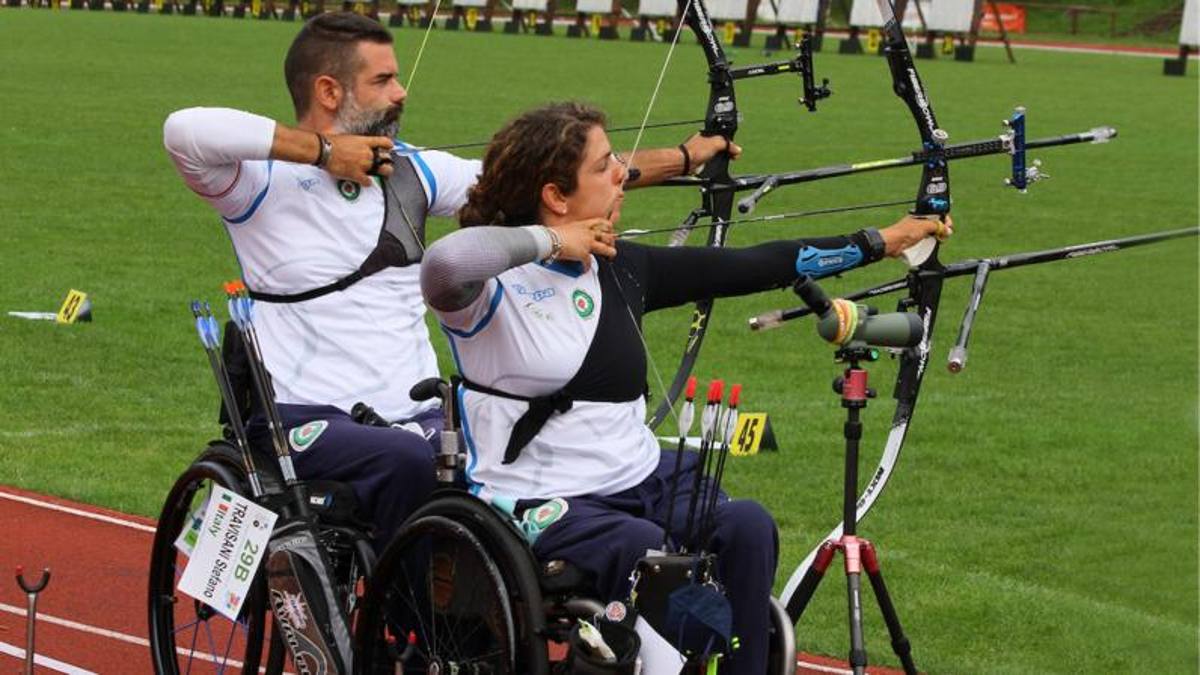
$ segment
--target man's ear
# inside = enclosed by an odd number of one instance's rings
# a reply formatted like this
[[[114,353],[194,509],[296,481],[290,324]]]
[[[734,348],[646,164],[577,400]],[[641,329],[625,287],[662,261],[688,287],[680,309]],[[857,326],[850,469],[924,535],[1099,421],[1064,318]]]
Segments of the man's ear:
[[[541,199],[543,207],[555,214],[560,215],[565,215],[567,211],[566,197],[555,183],[546,183],[541,190]]]
[[[340,107],[344,96],[344,91],[337,79],[329,75],[321,75],[315,78],[313,85],[314,93],[314,103],[329,114],[335,114]]]

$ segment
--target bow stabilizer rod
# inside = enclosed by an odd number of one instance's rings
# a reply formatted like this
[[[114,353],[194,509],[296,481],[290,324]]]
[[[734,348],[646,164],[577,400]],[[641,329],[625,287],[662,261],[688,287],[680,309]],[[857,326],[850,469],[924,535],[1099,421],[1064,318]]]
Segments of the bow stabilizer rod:
[[[1190,227],[1145,234],[1124,238],[1098,241],[1071,245],[1059,248],[1017,253],[979,259],[970,259],[945,265],[945,278],[978,274],[985,265],[989,273],[1031,265],[1055,262],[1115,252],[1139,246],[1162,242],[1180,238],[1200,235],[1200,227]],[[810,315],[814,312],[808,306],[798,306],[790,309],[769,311],[748,320],[751,331],[762,331],[777,328],[789,321]],[[850,301],[864,300],[907,289],[907,278],[901,278],[845,295],[844,299]],[[978,294],[982,295],[982,284],[977,280],[974,285],[978,288]],[[960,335],[963,345],[965,362],[965,342]]]
[[[769,182],[771,187],[767,192],[779,187],[882,170],[922,165],[929,159],[929,153],[923,149],[904,157],[838,164],[792,172],[741,176],[734,179],[731,189],[738,192],[760,189]],[[943,146],[942,151],[943,158],[948,161],[1007,154],[1016,156],[1008,131],[996,137]],[[1099,126],[1086,131],[1023,141],[1024,151],[1085,143],[1092,144],[1106,143],[1118,136],[1117,130],[1110,126]],[[663,185],[683,187],[696,187],[700,180],[693,177],[678,177],[666,180]],[[1008,178],[1009,184],[1021,190],[1015,173]],[[1021,175],[1025,176],[1037,166],[1025,168],[1022,163]],[[745,200],[739,201],[739,210],[745,213],[754,207],[742,211],[740,207]],[[1036,179],[1028,178],[1026,185]],[[1046,177],[1038,172],[1037,178]]]

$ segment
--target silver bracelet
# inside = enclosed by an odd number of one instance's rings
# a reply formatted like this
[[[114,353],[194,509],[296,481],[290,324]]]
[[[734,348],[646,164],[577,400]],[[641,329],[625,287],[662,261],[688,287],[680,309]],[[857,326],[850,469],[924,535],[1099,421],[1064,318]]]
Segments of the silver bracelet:
[[[318,139],[319,149],[318,157],[312,163],[313,165],[323,169],[326,167],[330,159],[332,151],[332,144],[322,133],[315,133]]]
[[[562,252],[562,244],[560,236],[551,227],[543,226],[550,237],[551,243],[551,253],[541,261],[545,263],[553,263],[557,261]]]

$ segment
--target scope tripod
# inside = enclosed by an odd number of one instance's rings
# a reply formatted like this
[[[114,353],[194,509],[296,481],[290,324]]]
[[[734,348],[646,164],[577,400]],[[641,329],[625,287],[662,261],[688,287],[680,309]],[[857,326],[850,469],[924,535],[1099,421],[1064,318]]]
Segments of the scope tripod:
[[[854,341],[835,352],[837,362],[849,364],[843,375],[834,380],[834,390],[841,395],[842,406],[848,411],[844,431],[846,447],[843,498],[843,534],[838,538],[825,541],[818,550],[813,562],[798,586],[795,599],[801,613],[807,606],[837,552],[843,553],[847,580],[851,648],[849,662],[855,675],[864,674],[867,663],[862,624],[861,574],[865,569],[889,633],[894,651],[901,661],[906,674],[914,675],[918,672],[911,657],[911,646],[903,630],[882,576],[874,544],[856,536],[859,444],[862,435],[861,410],[866,407],[868,398],[875,398],[875,391],[868,387],[868,372],[860,367],[860,361],[876,361],[877,351],[861,342]]]

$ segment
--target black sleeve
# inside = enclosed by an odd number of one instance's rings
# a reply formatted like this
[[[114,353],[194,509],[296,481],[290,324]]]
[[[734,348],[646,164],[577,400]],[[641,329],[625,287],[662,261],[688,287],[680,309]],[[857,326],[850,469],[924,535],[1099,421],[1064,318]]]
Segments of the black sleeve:
[[[616,263],[638,279],[644,298],[644,312],[681,305],[706,298],[740,296],[786,286],[797,278],[796,261],[800,250],[807,246],[825,249],[840,249],[853,244],[862,251],[864,261],[871,261],[865,234],[859,232],[846,236],[774,241],[744,248],[686,247],[659,247],[619,241]]]

